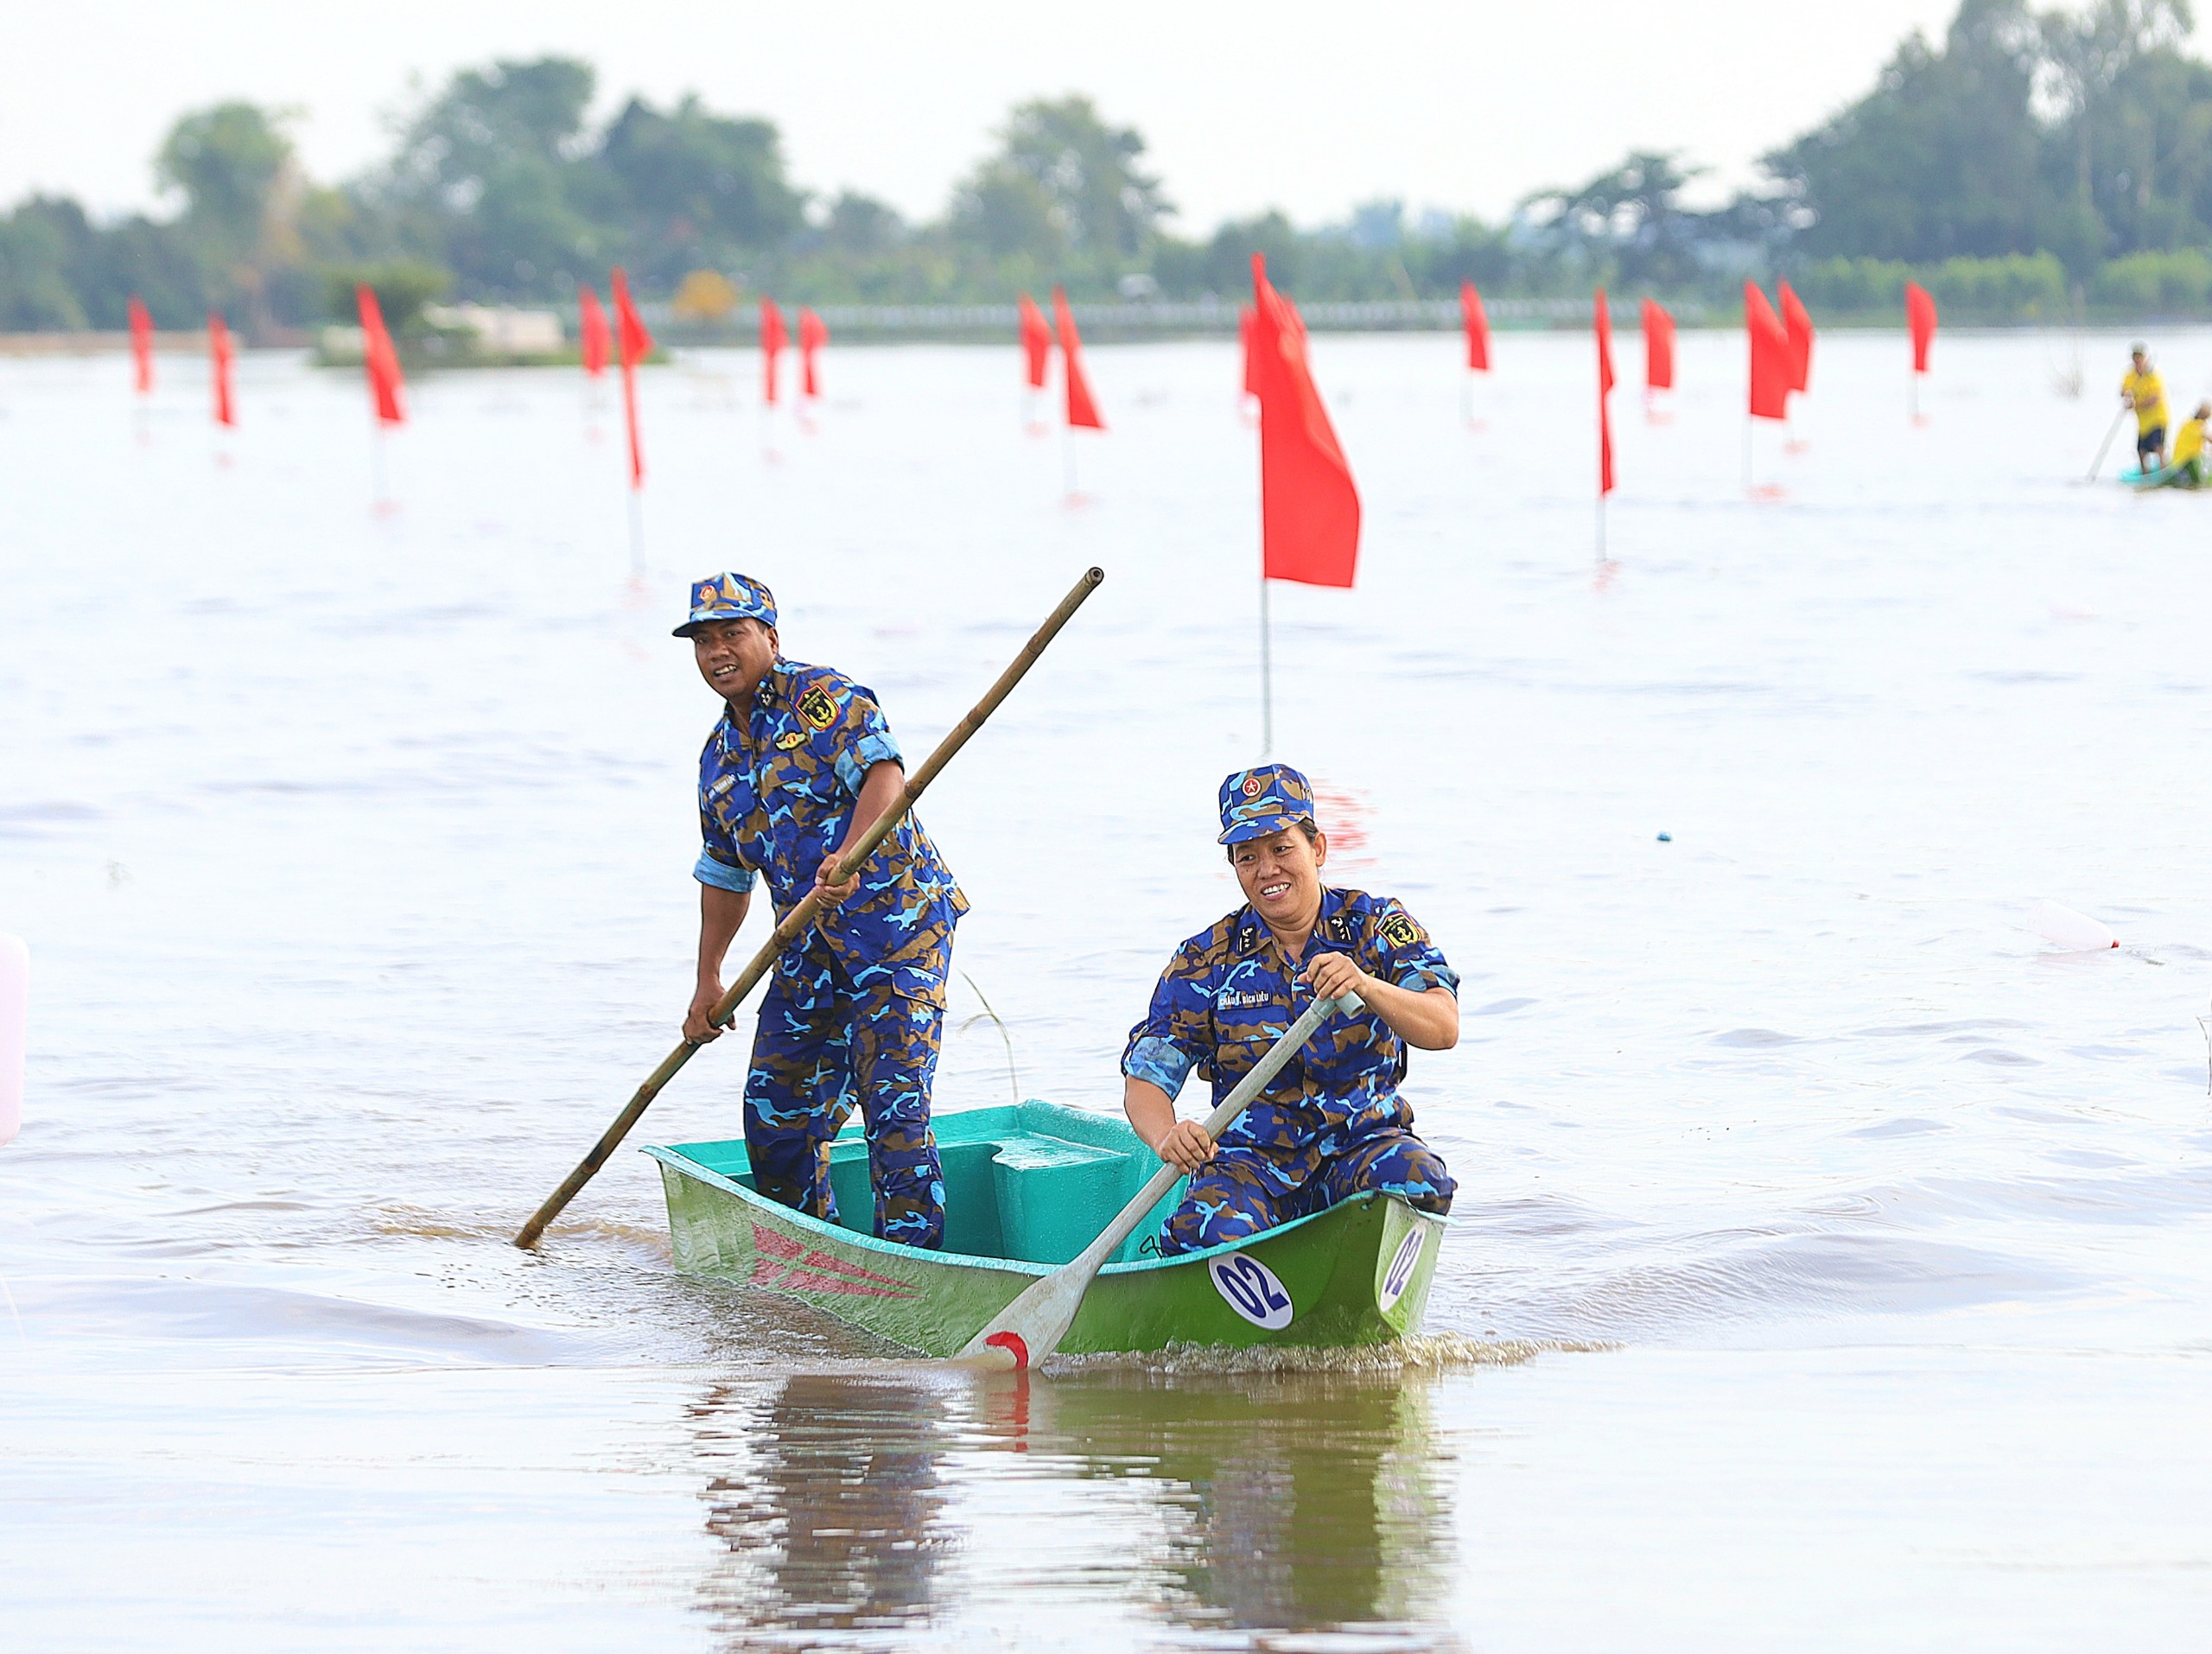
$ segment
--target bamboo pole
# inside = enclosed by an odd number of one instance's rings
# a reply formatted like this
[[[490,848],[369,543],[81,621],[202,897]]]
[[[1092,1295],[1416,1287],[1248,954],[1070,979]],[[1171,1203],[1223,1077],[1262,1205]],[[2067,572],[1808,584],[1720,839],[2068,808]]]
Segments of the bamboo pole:
[[[909,779],[898,801],[837,859],[828,882],[840,885],[855,875],[944,767],[999,706],[1104,577],[1102,569],[1088,569],[979,702]],[[702,1046],[687,1039],[652,1072],[588,1154],[517,1234],[514,1244],[526,1250],[533,1247],[545,1229],[601,1167],[669,1081]],[[763,978],[779,955],[794,944],[813,921],[822,903],[818,886],[792,907],[717,1003],[709,1020],[716,1026],[728,1026],[739,1004]]]

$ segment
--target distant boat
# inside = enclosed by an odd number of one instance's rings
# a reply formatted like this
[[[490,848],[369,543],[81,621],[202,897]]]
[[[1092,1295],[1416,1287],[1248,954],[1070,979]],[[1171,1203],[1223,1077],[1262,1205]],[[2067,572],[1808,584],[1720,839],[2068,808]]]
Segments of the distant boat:
[[[2145,473],[2139,468],[2122,471],[2117,479],[2120,482],[2139,492],[2159,487],[2176,487],[2187,491],[2196,491],[2202,486],[2196,482],[2180,479],[2177,468],[2170,467]]]
[[[865,1146],[857,1121],[832,1142],[831,1179],[842,1224],[823,1223],[755,1193],[742,1141],[645,1148],[662,1167],[677,1266],[784,1293],[910,1350],[942,1358],[957,1352],[1023,1288],[1079,1253],[1160,1164],[1121,1119],[1034,1101],[938,1116],[934,1123],[947,1190],[947,1250],[928,1252],[874,1238]],[[1159,1351],[1171,1345],[1327,1347],[1389,1343],[1419,1332],[1446,1224],[1393,1196],[1370,1193],[1235,1244],[1166,1259],[1155,1255],[1158,1228],[1182,1197],[1179,1183],[1097,1276],[1059,1349],[1065,1354]]]

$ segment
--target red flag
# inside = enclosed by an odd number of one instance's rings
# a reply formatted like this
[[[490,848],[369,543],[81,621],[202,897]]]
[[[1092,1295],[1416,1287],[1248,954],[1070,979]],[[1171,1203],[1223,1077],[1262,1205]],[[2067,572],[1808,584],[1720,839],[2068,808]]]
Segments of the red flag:
[[[229,333],[220,315],[210,311],[207,322],[213,394],[213,411],[216,423],[227,428],[236,424],[232,379],[233,353]]]
[[[1062,287],[1055,285],[1052,295],[1054,315],[1064,358],[1066,398],[1066,423],[1069,426],[1103,430],[1105,427],[1098,413],[1081,361],[1081,342]]]
[[[1043,313],[1027,292],[1019,295],[1018,309],[1020,345],[1025,353],[1027,383],[1032,389],[1042,390],[1046,383],[1052,334]]]
[[[764,296],[760,303],[760,341],[764,360],[764,395],[766,402],[772,406],[778,400],[778,366],[780,352],[788,345],[789,338],[781,312],[770,297]]]
[[[1789,356],[1789,391],[1802,393],[1808,390],[1815,330],[1807,310],[1785,279],[1779,283],[1780,306]]]
[[[1642,323],[1645,343],[1647,390],[1672,389],[1674,383],[1675,324],[1669,313],[1654,300],[1646,297],[1642,305]]]
[[[580,349],[582,366],[588,376],[595,379],[604,374],[609,354],[609,330],[607,317],[592,286],[581,284],[578,292]]]
[[[1265,277],[1263,256],[1254,254],[1255,393],[1260,403],[1263,577],[1348,588],[1354,582],[1361,513],[1357,488],[1309,368],[1304,326],[1294,305],[1274,289]]]
[[[1485,311],[1476,287],[1471,281],[1462,281],[1459,297],[1467,349],[1467,366],[1470,371],[1486,372],[1490,368],[1489,352],[1490,335]]]
[[[1594,295],[1593,323],[1598,359],[1599,448],[1599,490],[1601,497],[1613,491],[1615,486],[1612,436],[1610,418],[1609,396],[1616,383],[1612,356],[1610,315],[1605,291],[1600,287]]]
[[[632,302],[625,270],[617,266],[611,275],[611,289],[614,308],[629,448],[632,488],[640,489],[645,474],[636,391],[635,366],[651,352],[654,342]]]
[[[1239,307],[1239,339],[1242,360],[1242,393],[1247,397],[1257,397],[1256,369],[1254,354],[1256,314],[1250,307]]]
[[[134,294],[128,300],[128,316],[137,393],[149,394],[153,387],[153,328],[149,314],[139,296]]]
[[[397,353],[381,314],[380,305],[372,289],[365,283],[357,284],[357,309],[364,336],[364,364],[371,389],[376,417],[380,424],[397,425],[404,422],[404,413],[400,399],[403,379]]]
[[[1752,418],[1785,419],[1790,374],[1790,355],[1784,328],[1758,284],[1746,279],[1745,285],[1745,323],[1750,355],[1749,411]]]
[[[798,340],[802,372],[802,392],[806,398],[816,399],[820,397],[817,356],[820,350],[830,340],[830,332],[818,315],[809,308],[802,307],[798,315]]]
[[[632,303],[625,270],[617,266],[611,274],[611,293],[615,310],[615,321],[620,365],[633,368],[650,354],[656,344]]]
[[[1917,283],[1908,282],[1904,291],[1913,351],[1913,371],[1919,374],[1926,374],[1930,347],[1937,328],[1937,309],[1932,296]]]

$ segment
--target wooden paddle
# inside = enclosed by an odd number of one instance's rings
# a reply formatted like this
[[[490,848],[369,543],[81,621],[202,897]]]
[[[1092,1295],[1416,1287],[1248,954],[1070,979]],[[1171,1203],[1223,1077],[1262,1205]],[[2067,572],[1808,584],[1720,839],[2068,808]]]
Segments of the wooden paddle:
[[[965,1345],[956,1358],[993,1369],[1019,1369],[1039,1365],[1057,1350],[1094,1278],[1110,1256],[1185,1174],[1173,1164],[1163,1164],[1081,1255],[1024,1290]],[[1332,999],[1319,999],[1301,1014],[1202,1123],[1210,1138],[1217,1138],[1293,1057],[1333,1011],[1351,1015],[1363,1008],[1358,995],[1349,994]]]
[[[2133,409],[2123,404],[2108,429],[2097,452],[2084,481],[2094,482],[2097,479],[2108,448]]]
[[[912,774],[895,804],[840,856],[829,881],[840,885],[856,872],[962,747],[984,723],[1104,577],[1095,566],[1085,572],[986,694]],[[601,1167],[664,1086],[702,1046],[686,1039],[652,1072],[597,1142],[518,1233],[513,1243],[524,1250],[533,1247],[546,1227]],[[791,909],[715,1006],[709,1019],[715,1026],[728,1026],[742,1000],[813,922],[823,901],[817,887]]]

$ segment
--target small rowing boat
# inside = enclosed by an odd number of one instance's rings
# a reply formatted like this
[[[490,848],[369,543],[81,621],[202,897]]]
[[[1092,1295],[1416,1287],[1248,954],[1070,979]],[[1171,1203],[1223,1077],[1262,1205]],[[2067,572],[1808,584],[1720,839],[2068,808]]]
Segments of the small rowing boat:
[[[831,1143],[831,1180],[842,1223],[827,1223],[775,1204],[755,1193],[742,1141],[646,1147],[662,1167],[676,1264],[787,1295],[908,1349],[938,1358],[953,1355],[1022,1290],[1081,1252],[1160,1165],[1123,1121],[1083,1110],[1031,1102],[940,1116],[934,1121],[947,1194],[946,1250],[932,1253],[879,1240],[865,1231],[873,1208],[864,1143],[856,1121]],[[1165,1259],[1156,1254],[1158,1228],[1182,1196],[1179,1182],[1097,1275],[1058,1349],[1065,1353],[1158,1351],[1172,1345],[1340,1346],[1390,1342],[1419,1331],[1446,1224],[1394,1197],[1371,1193],[1230,1244]]]
[[[2120,474],[2118,481],[2137,492],[2164,487],[2176,487],[2193,492],[2197,490],[2200,485],[2192,476],[2185,475],[2181,468],[2169,467],[2145,473],[2139,468],[2126,470]]]

